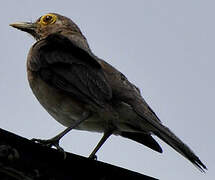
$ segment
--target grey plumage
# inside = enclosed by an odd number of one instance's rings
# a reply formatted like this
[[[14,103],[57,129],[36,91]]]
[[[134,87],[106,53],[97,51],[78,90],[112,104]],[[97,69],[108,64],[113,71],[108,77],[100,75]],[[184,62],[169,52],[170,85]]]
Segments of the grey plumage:
[[[95,153],[108,137],[112,134],[118,135],[133,140],[161,153],[162,150],[158,143],[153,139],[152,135],[156,135],[165,142],[190,161],[201,170],[207,169],[206,167],[187,145],[182,142],[176,135],[163,125],[158,117],[145,101],[141,95],[140,90],[134,85],[119,71],[103,60],[95,56],[90,49],[86,39],[83,35],[78,27],[74,22],[67,18],[58,14],[50,13],[40,18],[34,23],[22,23],[12,24],[12,26],[33,35],[37,41],[32,47],[29,53],[27,63],[28,77],[31,88],[37,98],[43,107],[59,122],[68,127],[72,126],[77,120],[82,118],[82,114],[88,112],[87,119],[77,126],[76,129],[100,132],[104,132],[104,137],[99,145],[93,152]]]

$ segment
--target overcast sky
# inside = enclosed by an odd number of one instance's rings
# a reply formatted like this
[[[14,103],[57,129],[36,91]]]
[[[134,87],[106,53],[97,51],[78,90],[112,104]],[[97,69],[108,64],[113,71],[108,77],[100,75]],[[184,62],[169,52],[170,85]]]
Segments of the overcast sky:
[[[215,157],[214,153],[215,145],[214,135],[215,121],[214,117],[215,97],[215,50],[215,24],[215,0],[182,0],[178,1],[168,0],[135,0],[131,1],[119,0],[64,1],[60,0],[44,1],[23,0],[19,1],[8,0],[1,2],[0,9],[1,24],[0,45],[1,52],[0,67],[0,85],[1,99],[0,103],[1,111],[0,127],[18,134],[27,138],[50,138],[65,128],[52,118],[39,104],[29,88],[26,76],[26,57],[29,49],[35,41],[27,34],[12,28],[7,24],[18,21],[33,21],[48,12],[56,12],[69,17],[78,24],[88,41],[94,53],[116,67],[127,76],[129,80],[139,87],[144,97],[160,118],[162,122],[175,132],[182,140],[190,146],[207,166],[209,170],[206,174],[202,174],[189,162],[167,145],[159,140],[163,148],[163,154],[157,153],[140,144],[120,137],[112,136],[105,144],[97,155],[99,160],[141,173],[165,180],[176,180],[187,179],[192,180],[213,179],[215,170]],[[83,132],[74,130],[65,137],[61,142],[62,147],[67,151],[87,157],[102,136],[97,133]]]

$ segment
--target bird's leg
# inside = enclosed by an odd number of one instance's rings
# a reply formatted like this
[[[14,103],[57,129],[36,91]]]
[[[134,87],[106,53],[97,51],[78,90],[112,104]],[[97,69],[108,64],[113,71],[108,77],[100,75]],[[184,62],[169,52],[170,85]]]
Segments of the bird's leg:
[[[95,155],[96,153],[108,138],[112,133],[114,131],[110,130],[112,131],[108,131],[104,132],[104,134],[102,138],[101,139],[92,152],[89,157],[91,159],[97,159],[97,156]]]
[[[90,113],[89,112],[85,112],[82,117],[78,120],[74,122],[75,123],[71,125],[71,126],[67,128],[63,131],[54,137],[50,139],[45,140],[39,139],[32,139],[32,141],[40,143],[49,147],[53,147],[52,146],[56,147],[56,149],[57,149],[64,152],[63,148],[60,147],[59,144],[60,139],[70,131],[76,127],[81,123],[90,117]]]

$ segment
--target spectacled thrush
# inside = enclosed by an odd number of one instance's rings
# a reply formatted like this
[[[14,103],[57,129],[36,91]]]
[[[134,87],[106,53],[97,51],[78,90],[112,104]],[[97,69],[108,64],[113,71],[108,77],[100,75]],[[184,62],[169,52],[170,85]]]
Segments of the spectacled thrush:
[[[152,135],[156,135],[182,155],[202,171],[207,168],[188,146],[184,143],[169,129],[163,125],[159,119],[143,98],[138,88],[133,84],[120,72],[108,63],[94,55],[91,50],[86,39],[76,24],[70,19],[64,16],[54,13],[50,13],[41,17],[35,22],[21,22],[10,24],[11,26],[30,34],[36,39],[36,43],[30,49],[27,59],[27,71],[29,84],[34,94],[42,106],[47,110],[50,115],[60,123],[68,128],[51,139],[38,141],[59,147],[59,139],[72,129],[91,131],[104,133],[103,137],[90,155],[91,159],[96,153],[109,136],[113,134],[128,138],[144,145],[156,151],[161,153],[162,150],[158,143],[153,139]]]

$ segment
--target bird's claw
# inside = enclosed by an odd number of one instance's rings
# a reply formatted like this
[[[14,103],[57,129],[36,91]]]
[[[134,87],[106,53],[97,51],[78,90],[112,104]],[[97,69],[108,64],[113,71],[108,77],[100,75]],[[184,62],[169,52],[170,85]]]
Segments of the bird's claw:
[[[91,155],[90,154],[89,159],[96,160],[99,158],[94,154],[95,155]]]
[[[34,138],[30,140],[34,141],[32,142],[39,143],[39,144],[52,148],[50,147],[55,147],[56,149],[64,154],[64,159],[66,159],[66,153],[62,147],[60,147],[58,138],[57,140],[55,139],[47,139],[49,140],[37,139]]]
[[[40,139],[32,139],[33,142],[41,144],[48,147],[52,147],[53,146],[57,148],[55,149],[61,149],[61,147],[59,145],[59,140],[50,139],[46,140]]]

